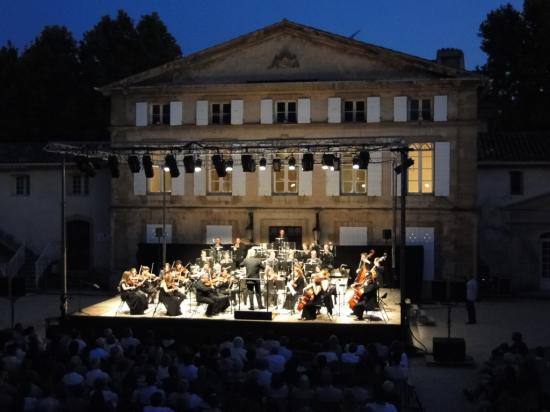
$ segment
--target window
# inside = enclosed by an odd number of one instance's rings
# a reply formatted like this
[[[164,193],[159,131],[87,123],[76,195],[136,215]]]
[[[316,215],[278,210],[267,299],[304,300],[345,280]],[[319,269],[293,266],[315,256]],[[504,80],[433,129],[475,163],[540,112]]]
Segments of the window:
[[[355,100],[348,100],[344,102],[344,122],[365,122],[366,116],[365,101],[361,100],[353,101]]]
[[[412,121],[423,121],[421,120],[427,121],[432,120],[431,99],[410,99],[409,104],[409,119]]]
[[[521,171],[510,171],[509,175],[510,177],[510,194],[513,195],[523,195],[523,172]]]
[[[280,101],[276,103],[276,117],[277,123],[297,123],[297,106],[295,101]]]
[[[223,177],[219,177],[215,168],[213,165],[209,165],[208,180],[208,192],[211,194],[228,194],[232,193],[232,172],[226,172],[226,175]]]
[[[170,125],[170,104],[151,104],[151,125]]]
[[[287,158],[286,154],[277,154],[274,160],[273,171],[273,193],[282,194],[298,194],[298,169],[300,166],[298,160],[296,158],[296,166],[294,170],[289,170],[288,164],[284,164],[285,162],[280,161],[280,167],[276,167],[277,161],[278,160]]]
[[[230,124],[231,120],[231,103],[213,103],[211,107],[212,109],[212,118],[211,120],[212,124]]]
[[[408,193],[433,193],[433,144],[429,143],[425,143],[423,144],[413,144],[409,153],[409,157],[414,161],[414,165],[408,169]]]
[[[367,169],[353,169],[352,158],[348,156],[344,156],[340,167],[341,185],[341,194],[363,194],[367,193]]]
[[[30,176],[28,175],[18,175],[20,176],[15,176],[15,195],[18,196],[29,196],[30,194]]]
[[[72,175],[70,182],[71,186],[70,187],[70,194],[78,196],[85,196],[89,194],[89,177],[84,175]]]
[[[153,165],[153,169],[154,173],[153,177],[147,179],[147,193],[162,193],[164,188],[164,184],[166,184],[166,192],[169,193],[171,192],[171,177],[170,173],[159,166]]]

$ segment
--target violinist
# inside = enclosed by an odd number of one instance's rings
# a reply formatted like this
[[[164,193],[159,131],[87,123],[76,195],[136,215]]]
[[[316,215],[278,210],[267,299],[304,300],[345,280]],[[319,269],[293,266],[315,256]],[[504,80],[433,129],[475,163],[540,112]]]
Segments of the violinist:
[[[172,268],[170,264],[171,263],[166,262],[164,265],[163,269],[160,271],[159,276],[161,279],[167,274],[171,272]]]
[[[186,266],[182,264],[181,260],[176,260],[175,263],[174,271],[175,275],[175,281],[178,287],[188,287],[191,282],[190,275],[190,273]]]
[[[278,276],[273,267],[267,265],[265,271],[264,277],[265,275],[266,287],[266,300],[268,308],[270,305],[277,306],[277,296],[278,298],[277,289],[277,282]]]
[[[144,292],[138,289],[139,285],[136,277],[132,277],[132,271],[124,271],[119,284],[119,288],[121,295],[121,299],[126,302],[130,310],[130,314],[135,315],[143,314],[148,305],[147,296]]]
[[[214,244],[211,248],[212,253],[212,257],[215,262],[219,262],[222,258],[222,255],[224,248],[221,242],[221,238],[217,237],[215,238],[214,239]]]
[[[287,293],[284,304],[283,303],[283,308],[289,310],[293,312],[296,304],[298,300],[303,293],[304,288],[306,284],[304,274],[301,268],[297,264],[294,267],[292,279],[287,283]]]
[[[244,246],[241,242],[241,238],[236,238],[235,241],[234,245],[231,247],[233,252],[233,256],[234,268],[239,267],[240,264],[244,259],[246,255],[246,250]]]
[[[229,305],[229,299],[227,296],[219,295],[212,284],[208,274],[204,273],[196,283],[195,285],[196,293],[196,299],[198,303],[204,303],[208,304],[206,312],[206,317],[211,317],[225,310]]]
[[[360,296],[357,302],[353,308],[353,312],[356,317],[356,320],[363,320],[363,315],[365,311],[373,310],[377,305],[377,291],[378,287],[377,282],[377,275],[376,270],[373,270],[372,275],[360,289]]]
[[[157,276],[150,272],[149,266],[141,266],[141,272],[138,276],[138,281],[142,284],[140,288],[143,292],[147,295],[149,303],[153,303],[155,299],[157,292],[157,287],[160,280]]]
[[[334,256],[332,252],[328,243],[325,243],[321,252],[320,256],[322,263],[323,267],[327,268],[332,269],[334,264]]]
[[[180,307],[181,303],[186,297],[179,289],[176,283],[176,280],[178,273],[175,269],[170,273],[166,274],[161,282],[159,296],[159,301],[164,304],[166,308],[168,316],[177,316],[181,315],[181,311]]]
[[[235,264],[232,258],[231,257],[230,251],[225,251],[223,252],[222,257],[220,261],[222,268],[225,268],[231,271],[235,270]]]

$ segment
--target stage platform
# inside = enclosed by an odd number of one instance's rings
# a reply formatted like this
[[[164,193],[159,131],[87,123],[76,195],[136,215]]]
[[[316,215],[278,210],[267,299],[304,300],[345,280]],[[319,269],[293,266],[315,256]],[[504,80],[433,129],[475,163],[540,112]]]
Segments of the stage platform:
[[[269,331],[282,335],[293,337],[299,336],[308,339],[323,340],[331,334],[335,334],[344,340],[389,342],[403,337],[400,315],[400,291],[396,289],[381,288],[379,294],[381,303],[380,310],[368,312],[363,321],[355,320],[347,304],[349,292],[335,305],[332,317],[328,314],[326,308],[322,308],[316,320],[300,320],[300,314],[273,307],[262,310],[248,311],[248,305],[243,304],[228,308],[225,313],[210,317],[205,316],[206,305],[196,305],[194,298],[185,299],[181,306],[182,316],[167,316],[163,304],[150,304],[144,315],[130,315],[128,306],[122,302],[118,295],[88,307],[67,316],[64,323],[68,326],[75,326],[82,330],[88,328],[96,329],[109,327],[115,329],[132,328],[136,334],[151,329],[165,336],[182,337],[190,341],[205,342],[217,342],[222,337],[252,334],[260,336]]]

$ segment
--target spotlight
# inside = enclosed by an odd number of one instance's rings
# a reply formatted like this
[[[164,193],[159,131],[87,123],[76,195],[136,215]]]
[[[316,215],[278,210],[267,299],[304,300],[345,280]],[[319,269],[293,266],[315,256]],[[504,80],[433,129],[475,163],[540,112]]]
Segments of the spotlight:
[[[290,171],[294,171],[296,168],[296,162],[295,158],[291,155],[288,160],[288,168]]]
[[[260,171],[265,171],[266,169],[267,162],[265,158],[263,157],[262,157],[259,162],[259,167]]]
[[[142,158],[142,162],[146,178],[153,178],[154,175],[153,164],[152,160],[150,155],[144,155]]]
[[[334,159],[334,155],[325,153],[322,157],[322,168],[323,170],[327,170],[332,166],[333,166]]]
[[[275,158],[277,159],[273,159],[272,165],[274,173],[275,172],[280,172],[282,164],[281,159]]]
[[[119,178],[120,174],[118,158],[116,156],[112,155],[108,157],[108,161],[107,161],[109,169],[110,169],[112,178]]]
[[[185,157],[184,155],[183,161],[185,172],[186,173],[193,173],[195,168],[195,161],[193,155],[186,155]]]
[[[221,155],[217,154],[212,156],[212,161],[216,171],[218,175],[218,177],[225,177],[226,175],[226,171],[225,162]]]
[[[233,169],[233,160],[231,159],[229,159],[225,161],[225,171],[227,172],[231,172]]]
[[[172,154],[167,154],[165,158],[165,164],[170,172],[171,178],[175,178],[179,177],[180,173],[177,165],[177,161],[174,155]],[[166,167],[165,170],[166,172]]]
[[[195,166],[194,171],[196,172],[200,172],[202,169],[202,160],[199,158],[198,157],[195,161]]]
[[[352,163],[352,167],[354,170],[358,170],[360,166],[359,163],[359,157],[354,155]]]
[[[312,153],[304,153],[302,157],[302,171],[313,171],[314,165],[314,157]]]
[[[364,150],[363,150],[359,152],[359,169],[368,169],[368,164],[370,160],[370,155],[368,151]]]
[[[405,166],[407,169],[414,165],[414,160],[408,157],[405,163]],[[402,170],[402,165],[398,165],[398,166],[394,168],[394,170],[396,174],[400,174]]]
[[[243,172],[255,172],[256,168],[256,164],[254,159],[252,155],[248,154],[242,154],[241,157],[241,162],[243,170]]]
[[[128,164],[131,172],[135,174],[140,172],[141,168],[140,162],[137,156],[133,155],[132,155],[128,157]]]
[[[76,161],[76,165],[79,170],[85,175],[89,177],[94,177],[96,174],[94,167],[91,161],[87,157],[83,156],[77,156]]]

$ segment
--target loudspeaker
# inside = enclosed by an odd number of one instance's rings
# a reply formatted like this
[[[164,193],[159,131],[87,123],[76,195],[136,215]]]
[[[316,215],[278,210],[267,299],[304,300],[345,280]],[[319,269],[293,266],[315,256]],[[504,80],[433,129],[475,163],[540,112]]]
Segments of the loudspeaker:
[[[439,362],[461,362],[465,361],[465,340],[462,338],[451,338],[433,337],[433,353],[434,361]]]
[[[392,237],[392,230],[390,229],[384,229],[382,235],[384,240],[390,240]]]
[[[234,314],[234,318],[237,319],[260,320],[272,320],[272,312],[270,311],[235,311]]]

